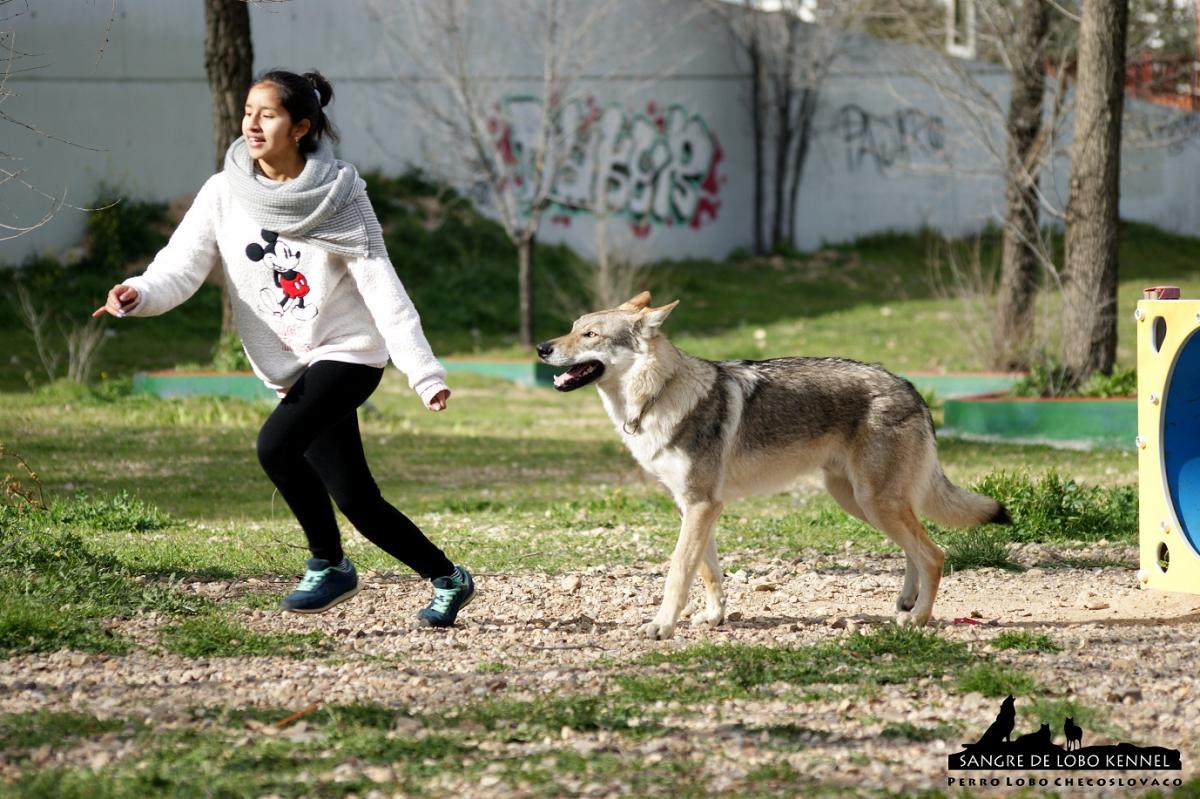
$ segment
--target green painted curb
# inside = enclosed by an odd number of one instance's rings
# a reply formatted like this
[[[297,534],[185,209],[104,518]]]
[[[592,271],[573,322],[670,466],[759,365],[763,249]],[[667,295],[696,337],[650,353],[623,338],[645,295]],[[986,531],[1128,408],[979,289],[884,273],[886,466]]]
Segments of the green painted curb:
[[[276,395],[267,389],[253,373],[188,373],[165,371],[134,374],[134,394],[151,394],[163,397],[198,395],[226,396],[250,399],[275,399]],[[939,399],[1007,390],[1019,379],[1020,375],[984,373],[914,374],[903,375],[922,392],[932,391]],[[501,361],[448,358],[442,361],[448,373],[469,373],[509,380],[523,385],[552,387],[557,369],[539,361]]]
[[[937,398],[942,399],[1005,392],[1012,388],[1025,375],[1010,373],[910,373],[901,375],[911,382],[921,392],[932,392]]]
[[[259,378],[251,373],[218,373],[154,372],[150,373],[135,373],[133,381],[133,394],[152,394],[164,398],[198,395],[221,396],[255,400],[277,399],[277,395],[265,386]]]
[[[943,426],[938,434],[950,437],[994,439],[1019,443],[1037,443],[1073,447],[1131,447],[1137,433],[1137,412],[1136,399],[1117,398],[1113,399],[1064,398],[1060,399],[1016,398],[993,395],[947,399],[943,404]]]
[[[539,361],[492,361],[448,358],[441,361],[448,374],[459,373],[470,373],[505,379],[529,386],[552,386],[557,369]]]

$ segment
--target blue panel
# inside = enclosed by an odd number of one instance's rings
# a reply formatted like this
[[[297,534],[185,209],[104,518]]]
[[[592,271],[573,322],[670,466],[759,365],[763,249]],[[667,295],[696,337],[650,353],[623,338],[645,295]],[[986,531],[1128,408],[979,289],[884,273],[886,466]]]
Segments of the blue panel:
[[[1200,553],[1200,339],[1194,331],[1180,348],[1170,373],[1163,399],[1163,413],[1162,448],[1166,479],[1170,498],[1184,534],[1194,550]]]

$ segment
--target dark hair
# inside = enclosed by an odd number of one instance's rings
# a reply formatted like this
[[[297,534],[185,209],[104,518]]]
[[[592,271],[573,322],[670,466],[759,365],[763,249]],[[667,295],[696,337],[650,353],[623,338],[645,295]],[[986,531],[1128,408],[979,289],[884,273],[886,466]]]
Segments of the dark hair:
[[[316,70],[301,75],[283,69],[271,69],[261,74],[253,81],[252,86],[269,83],[275,86],[281,103],[291,118],[294,125],[307,118],[310,122],[310,129],[299,141],[300,153],[309,153],[315,150],[320,140],[325,137],[335,142],[340,140],[331,120],[322,109],[333,100],[333,89],[328,80]]]

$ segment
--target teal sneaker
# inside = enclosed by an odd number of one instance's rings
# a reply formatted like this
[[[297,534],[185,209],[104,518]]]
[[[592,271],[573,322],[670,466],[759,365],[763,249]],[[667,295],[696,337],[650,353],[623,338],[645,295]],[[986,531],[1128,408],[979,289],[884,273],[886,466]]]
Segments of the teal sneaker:
[[[434,578],[433,582],[434,596],[429,605],[418,613],[418,622],[425,626],[444,628],[453,625],[460,610],[473,600],[475,593],[473,580],[469,572],[462,566],[456,565],[455,570],[450,576]]]
[[[323,559],[313,558],[306,561],[306,573],[296,588],[282,600],[281,605],[284,610],[301,613],[320,613],[354,596],[359,590],[357,575],[353,565],[349,559],[345,558],[336,566]]]

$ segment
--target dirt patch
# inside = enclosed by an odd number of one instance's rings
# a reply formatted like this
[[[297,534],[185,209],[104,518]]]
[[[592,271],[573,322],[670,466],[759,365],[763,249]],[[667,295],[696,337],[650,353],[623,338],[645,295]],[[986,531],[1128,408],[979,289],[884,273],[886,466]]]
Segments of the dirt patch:
[[[241,610],[238,622],[260,633],[321,631],[335,642],[335,653],[311,660],[274,657],[192,659],[161,653],[155,629],[166,620],[152,616],[118,622],[118,630],[142,647],[124,658],[61,652],[0,660],[0,687],[7,712],[70,710],[171,725],[189,721],[196,707],[302,708],[310,704],[384,704],[417,716],[499,695],[515,699],[610,690],[614,667],[647,653],[669,651],[704,642],[801,646],[826,642],[889,623],[902,569],[897,556],[849,553],[790,562],[738,559],[751,565],[727,577],[730,620],[718,629],[679,627],[675,639],[659,643],[639,638],[638,627],[652,615],[660,595],[666,565],[642,569],[591,569],[566,575],[480,574],[478,597],[456,630],[434,631],[412,627],[413,614],[427,601],[427,585],[403,575],[369,575],[359,596],[328,613],[307,618],[266,610]],[[1200,755],[1194,732],[1200,725],[1194,662],[1200,626],[1200,597],[1138,590],[1133,568],[1035,568],[1022,572],[979,570],[946,576],[934,614],[940,634],[1026,672],[1054,696],[1100,710],[1125,741],[1181,749],[1186,778]],[[687,750],[712,773],[713,790],[735,790],[749,769],[781,758],[806,777],[831,785],[906,791],[946,787],[946,756],[983,731],[993,719],[1000,700],[956,691],[951,681],[924,679],[865,691],[844,685],[800,703],[769,697],[685,708],[668,734],[649,743],[622,742],[640,757]],[[287,590],[286,581],[197,582],[187,589],[224,601],[249,593]],[[1056,653],[998,650],[989,643],[1006,630],[1044,633],[1063,649]],[[787,727],[814,730],[812,739],[782,755],[756,729]],[[610,733],[565,731],[552,747],[572,746],[582,753],[616,745]],[[943,739],[916,741],[880,735],[898,724],[933,730],[948,723],[958,727]],[[1103,547],[1068,554],[1101,563],[1134,561],[1133,548]],[[101,740],[81,749],[77,759],[93,763],[107,752]],[[1052,562],[1053,549],[1023,549],[1021,560]],[[513,796],[509,788],[472,786],[474,796]],[[1115,742],[1100,731],[1087,731],[1088,745]],[[112,738],[110,758],[121,758],[120,742]]]

